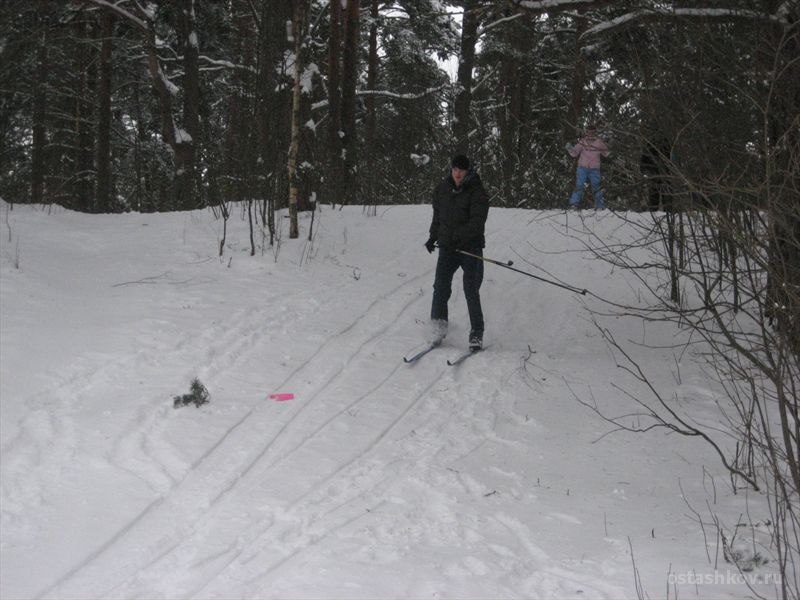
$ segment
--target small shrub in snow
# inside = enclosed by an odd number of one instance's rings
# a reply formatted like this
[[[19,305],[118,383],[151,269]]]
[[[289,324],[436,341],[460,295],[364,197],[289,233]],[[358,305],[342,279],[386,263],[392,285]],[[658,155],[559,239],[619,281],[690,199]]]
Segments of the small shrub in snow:
[[[174,397],[174,408],[178,408],[189,404],[193,404],[197,407],[209,402],[209,392],[201,382],[196,378],[192,380],[190,387],[190,393]]]

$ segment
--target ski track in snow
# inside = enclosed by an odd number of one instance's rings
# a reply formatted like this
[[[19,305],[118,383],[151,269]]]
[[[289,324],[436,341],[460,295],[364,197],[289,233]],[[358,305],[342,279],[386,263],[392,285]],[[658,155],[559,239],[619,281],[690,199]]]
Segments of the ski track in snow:
[[[164,534],[164,528],[170,529],[169,523],[194,522],[215,509],[221,498],[246,482],[258,464],[272,450],[277,455],[267,468],[285,459],[305,444],[314,432],[299,433],[301,441],[288,450],[281,451],[280,444],[296,421],[313,406],[314,400],[336,381],[366,346],[375,344],[397,318],[420,298],[416,293],[399,306],[392,306],[391,319],[385,311],[388,299],[400,295],[400,289],[415,286],[420,280],[429,278],[431,273],[427,272],[377,298],[360,317],[325,343],[274,389],[301,389],[310,387],[302,383],[326,370],[326,365],[340,363],[316,389],[298,394],[309,399],[289,406],[299,406],[257,455],[242,463],[230,464],[231,458],[249,454],[261,436],[258,423],[251,424],[255,416],[268,410],[269,404],[256,405],[236,423],[208,453],[200,458],[182,481],[153,482],[155,490],[165,485],[164,498],[152,504],[100,549],[38,595],[73,595],[72,589],[81,590],[92,589],[91,582],[98,579],[96,571],[105,573],[120,566],[103,564],[101,554],[116,555],[120,545],[127,542],[132,552],[123,552],[127,556],[141,552],[140,548],[162,548],[167,540],[178,539],[177,543],[167,542],[159,556],[165,556],[183,541],[182,536],[190,535],[186,525],[171,534]],[[245,347],[256,353],[268,327],[251,329],[256,310],[252,309],[247,314],[235,320],[240,326],[229,328],[223,339],[213,341],[216,347],[229,350],[217,370],[221,370],[240,359]],[[131,469],[126,463],[146,457],[147,466],[143,470],[146,474],[157,461],[147,447],[147,443],[157,431],[164,415],[156,414],[144,407],[140,410],[151,417],[140,416],[140,429],[118,443],[118,465]],[[138,540],[133,529],[145,519],[155,520],[163,524],[151,529],[162,532],[161,540]],[[224,484],[208,494],[208,473],[227,473],[215,482]],[[199,504],[200,514],[186,515],[186,509],[205,493],[206,497]],[[202,340],[184,340],[176,350],[189,346],[202,346]],[[92,373],[75,381],[76,387],[85,387]],[[209,350],[210,359],[219,358],[219,352]],[[340,357],[347,347],[347,358],[342,362]],[[380,326],[377,332],[370,330],[374,323]],[[261,469],[257,469],[259,478],[267,475]],[[99,595],[106,596],[110,591],[98,590]],[[295,443],[290,437],[283,445]],[[207,366],[206,375],[214,375]],[[109,557],[110,562],[115,563],[114,555]],[[151,531],[148,525],[145,535]]]
[[[274,389],[294,389],[298,401],[283,406],[284,414],[266,429],[262,419],[277,408],[267,403],[255,404],[180,476],[181,464],[162,464],[174,451],[160,435],[169,408],[142,404],[132,432],[116,440],[110,462],[145,480],[160,496],[96,550],[36,595],[62,597],[90,593],[102,597],[137,597],[146,591],[206,597],[223,597],[233,583],[256,595],[274,572],[335,533],[369,519],[386,506],[385,488],[400,477],[413,478],[415,471],[432,469],[431,461],[445,465],[471,453],[476,447],[456,447],[456,453],[434,442],[445,427],[434,412],[428,411],[428,422],[420,429],[418,416],[411,420],[418,425],[405,434],[396,432],[448,372],[439,353],[435,353],[436,368],[418,366],[412,371],[399,360],[392,371],[380,375],[374,386],[343,407],[318,405],[332,388],[347,388],[348,372],[387,341],[387,334],[422,297],[413,291],[431,280],[432,268],[377,297],[358,318],[323,343]],[[207,348],[199,378],[210,378],[237,363],[247,354],[258,354],[271,328],[284,319],[282,312],[250,307],[192,338],[181,338],[173,349],[177,355],[191,348]],[[350,420],[362,410],[375,417],[377,407],[363,406],[389,388],[401,402],[375,438],[342,440],[355,446],[347,462],[327,464],[303,479],[304,487],[276,493],[269,483],[290,480],[291,459],[321,438],[329,441],[341,419]],[[157,366],[150,349],[143,349],[131,360],[122,360],[99,371],[78,373],[60,387],[68,397],[93,384],[94,378]],[[524,551],[517,561],[540,573],[538,582],[526,583],[528,594],[554,592],[555,581],[570,578],[566,570],[541,580],[547,556],[524,537],[519,540]],[[370,455],[394,432],[401,443],[403,457],[387,465]],[[485,438],[494,428],[494,419],[481,425],[479,433]],[[477,574],[489,568],[475,558],[471,567]],[[104,589],[95,582],[119,581],[113,589]],[[208,555],[194,556],[195,548],[212,548]],[[403,392],[416,391],[404,404]],[[504,553],[516,556],[520,549],[505,549]],[[427,442],[424,455],[420,453],[420,440]],[[275,538],[281,541],[282,550],[275,552]],[[511,527],[519,538],[520,524]],[[70,436],[58,435],[69,446]],[[508,528],[501,515],[497,522]],[[284,308],[293,299],[284,298]]]
[[[83,556],[39,586],[34,598],[247,597],[315,595],[313,588],[296,588],[291,573],[330,567],[333,597],[383,596],[418,597],[440,593],[444,576],[451,596],[567,597],[614,598],[625,596],[613,577],[604,577],[628,550],[615,539],[607,542],[617,553],[606,561],[554,558],[544,539],[513,511],[513,500],[536,500],[522,473],[493,466],[492,477],[506,484],[493,512],[475,505],[495,501],[498,491],[463,467],[481,452],[527,452],[531,448],[504,432],[523,427],[532,432],[549,428],[516,412],[514,394],[505,393],[506,382],[481,371],[488,365],[507,374],[531,367],[541,379],[528,378],[545,391],[557,360],[589,353],[593,339],[568,322],[578,317],[560,309],[544,319],[537,330],[549,356],[528,365],[511,339],[493,338],[491,353],[479,354],[457,369],[444,363],[459,351],[447,343],[411,366],[401,360],[415,342],[414,320],[427,312],[434,269],[414,253],[393,255],[380,269],[393,284],[377,284],[350,321],[319,329],[321,303],[298,293],[273,294],[267,303],[254,301],[197,328],[152,320],[144,331],[157,335],[136,339],[136,351],[117,358],[86,353],[70,365],[70,371],[25,401],[30,408],[13,438],[2,446],[4,486],[15,494],[2,500],[9,517],[24,519],[25,509],[45,502],[44,482],[58,479],[69,463],[89,459],[97,470],[123,474],[144,484],[151,496],[135,499],[137,508]],[[77,426],[93,389],[131,388],[149,373],[166,369],[233,386],[230,373],[251,377],[240,386],[261,386],[260,398],[247,395],[221,415],[214,434],[194,456],[181,452],[175,412],[159,391],[140,382],[142,397],[114,438],[102,442],[102,427],[85,440]],[[548,314],[546,305],[528,311],[530,281],[487,268],[482,293],[485,306],[539,316]],[[349,559],[375,568],[374,587],[335,578],[341,548],[350,549]],[[264,374],[260,359],[273,351],[277,340],[308,336],[280,367]],[[492,230],[488,236],[512,247],[525,245],[529,232],[523,219],[510,228]],[[550,504],[541,516],[566,528],[583,526],[583,517]],[[334,306],[351,304],[353,291],[344,283],[328,286],[324,302]],[[465,336],[461,284],[455,280],[451,310],[462,322],[452,336]],[[407,553],[418,546],[441,558],[430,566],[413,562]],[[190,304],[197,299],[176,286],[163,301]],[[265,399],[270,391],[292,391],[294,401],[275,403]],[[592,368],[567,377],[577,383],[598,375]],[[399,284],[388,276],[415,265]],[[389,587],[406,573],[408,581],[403,590]],[[392,574],[383,588],[381,568]],[[228,387],[227,398],[240,392]]]

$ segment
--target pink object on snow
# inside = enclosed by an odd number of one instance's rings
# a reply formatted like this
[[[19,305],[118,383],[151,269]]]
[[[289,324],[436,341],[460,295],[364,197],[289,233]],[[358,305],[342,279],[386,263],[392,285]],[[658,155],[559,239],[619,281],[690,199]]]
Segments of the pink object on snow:
[[[269,399],[277,401],[285,401],[294,399],[294,393],[274,393],[269,395]]]

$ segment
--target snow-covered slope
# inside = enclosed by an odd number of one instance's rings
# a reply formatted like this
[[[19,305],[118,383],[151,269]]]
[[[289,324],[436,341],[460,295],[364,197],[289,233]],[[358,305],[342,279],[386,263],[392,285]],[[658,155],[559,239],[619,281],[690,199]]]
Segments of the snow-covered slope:
[[[0,361],[2,425],[2,508],[0,597],[5,598],[350,598],[399,597],[428,598],[629,598],[637,596],[636,571],[650,597],[743,597],[751,594],[736,569],[724,562],[714,530],[699,525],[690,506],[710,522],[709,508],[730,526],[748,509],[753,522],[769,516],[758,497],[732,496],[719,461],[701,441],[661,433],[608,435],[609,426],[577,400],[596,403],[616,416],[633,410],[626,392],[645,394],[616,363],[593,322],[590,309],[608,311],[595,296],[630,303],[642,301],[635,279],[586,252],[585,243],[633,235],[624,221],[611,212],[576,214],[492,209],[487,226],[487,255],[591,291],[585,297],[488,264],[482,289],[488,349],[457,368],[445,364],[466,346],[468,325],[458,273],[451,303],[451,330],[445,344],[412,366],[401,360],[424,339],[436,258],[424,250],[430,207],[383,207],[371,218],[356,207],[318,212],[313,242],[287,239],[251,258],[245,222],[232,218],[224,257],[216,256],[221,224],[208,213],[90,215],[3,204]],[[712,414],[716,387],[686,353],[677,362],[670,349],[682,333],[617,316],[595,317],[619,339],[645,343],[635,348],[637,358],[662,392]],[[186,392],[194,376],[207,385],[212,401],[202,407],[172,408],[172,397]],[[280,403],[268,398],[272,392],[293,393],[294,399]],[[770,565],[755,575],[769,580]]]

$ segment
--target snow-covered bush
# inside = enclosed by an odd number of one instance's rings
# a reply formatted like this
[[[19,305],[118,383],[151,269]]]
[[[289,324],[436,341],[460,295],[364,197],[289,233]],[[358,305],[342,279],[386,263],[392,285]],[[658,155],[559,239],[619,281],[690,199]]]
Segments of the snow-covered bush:
[[[209,393],[205,386],[200,381],[198,378],[194,378],[190,385],[190,392],[173,398],[174,402],[173,405],[175,409],[189,404],[193,404],[197,407],[209,402]]]

